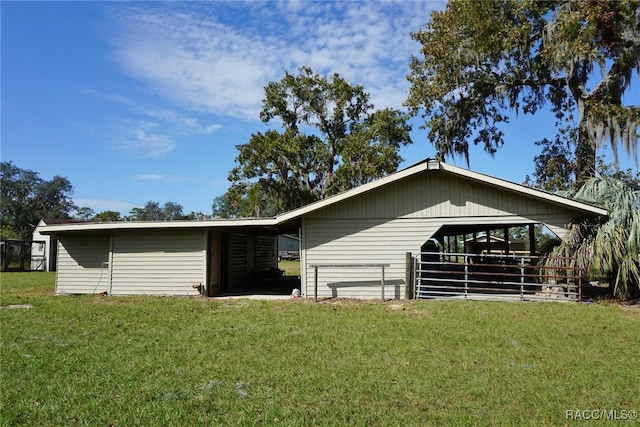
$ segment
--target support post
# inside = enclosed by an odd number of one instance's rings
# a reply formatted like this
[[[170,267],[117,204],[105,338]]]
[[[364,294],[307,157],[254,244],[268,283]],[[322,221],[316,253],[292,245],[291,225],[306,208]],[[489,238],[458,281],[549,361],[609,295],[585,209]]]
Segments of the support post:
[[[318,265],[314,266],[314,302],[317,302],[318,300]]]
[[[405,263],[405,299],[412,299],[412,287],[413,289],[412,271],[413,261],[411,252],[406,252]]]
[[[578,271],[578,302],[581,302],[582,300],[582,275],[580,271]]]
[[[381,266],[381,294],[382,302],[386,301],[385,300],[385,294],[384,296],[385,290],[385,267],[383,266]]]
[[[468,297],[468,290],[469,270],[469,260],[468,255],[465,254],[464,257],[464,296],[466,300]]]
[[[507,227],[506,226],[503,230],[503,236],[504,240],[503,245],[503,249],[505,253],[506,256],[508,256],[510,252],[509,241],[509,234],[508,232],[509,228]]]
[[[529,224],[529,237],[530,255],[535,257],[536,253],[536,243],[535,228],[535,224]]]
[[[524,292],[525,272],[525,261],[524,257],[521,258],[520,269],[520,294],[521,292],[520,299],[524,301]]]

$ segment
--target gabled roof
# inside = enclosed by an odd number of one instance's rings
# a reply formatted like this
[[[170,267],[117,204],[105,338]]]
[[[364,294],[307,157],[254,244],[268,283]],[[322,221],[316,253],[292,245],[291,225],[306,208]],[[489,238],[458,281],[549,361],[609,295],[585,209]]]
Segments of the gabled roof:
[[[84,223],[49,225],[43,227],[41,233],[46,234],[65,231],[140,229],[211,228],[272,228],[297,220],[305,215],[387,185],[427,171],[440,171],[501,189],[520,193],[524,195],[576,210],[590,216],[608,215],[606,210],[587,203],[581,202],[544,191],[532,188],[444,163],[433,159],[427,159],[405,169],[323,200],[313,203],[272,218],[221,219],[198,221],[173,221],[131,222],[125,221],[101,223]]]
[[[532,197],[580,211],[590,215],[608,215],[606,210],[587,203],[581,202],[544,191],[518,184],[451,165],[432,159],[427,159],[412,166],[377,180],[314,203],[302,207],[281,215],[277,217],[279,223],[287,222],[353,197],[430,170],[438,170],[501,189],[517,192]]]

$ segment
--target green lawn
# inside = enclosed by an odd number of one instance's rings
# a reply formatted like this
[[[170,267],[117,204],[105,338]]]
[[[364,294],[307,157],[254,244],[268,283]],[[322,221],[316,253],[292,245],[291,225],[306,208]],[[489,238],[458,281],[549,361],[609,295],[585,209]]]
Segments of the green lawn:
[[[278,267],[283,270],[285,276],[292,276],[296,277],[300,275],[300,260],[283,260],[278,262]]]
[[[154,297],[53,296],[53,275],[46,273],[2,273],[0,293],[1,338],[0,425],[59,426],[89,425],[93,426],[272,425],[300,426],[317,425],[401,426],[436,425],[581,425],[582,421],[566,420],[566,410],[618,410],[618,416],[640,409],[640,307],[610,304],[413,301],[380,303],[343,300],[315,303],[305,300],[268,301]],[[17,304],[33,308],[6,308]]]

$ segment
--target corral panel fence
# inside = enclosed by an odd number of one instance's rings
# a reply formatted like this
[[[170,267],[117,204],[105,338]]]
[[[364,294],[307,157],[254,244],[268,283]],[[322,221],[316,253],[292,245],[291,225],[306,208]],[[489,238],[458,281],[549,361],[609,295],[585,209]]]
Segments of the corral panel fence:
[[[497,299],[542,300],[581,300],[581,271],[575,264],[575,259],[568,257],[546,257],[512,254],[479,254],[423,252],[415,257],[413,298],[429,298]]]
[[[42,241],[22,240],[12,239],[0,240],[0,271],[7,272],[44,271],[46,260],[45,251],[46,243]],[[38,247],[41,251],[33,251],[34,246]]]

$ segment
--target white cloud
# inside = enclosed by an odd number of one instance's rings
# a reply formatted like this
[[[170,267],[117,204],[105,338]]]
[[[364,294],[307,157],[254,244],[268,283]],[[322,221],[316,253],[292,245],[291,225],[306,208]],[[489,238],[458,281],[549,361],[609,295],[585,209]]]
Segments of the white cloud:
[[[211,134],[216,132],[221,129],[222,129],[223,126],[222,125],[214,124],[212,125],[210,125],[201,129],[201,133],[204,134]]]
[[[149,117],[156,119],[161,120],[170,127],[172,132],[185,135],[198,134],[211,134],[223,128],[223,126],[218,124],[214,124],[206,126],[202,126],[196,118],[185,115],[175,110],[167,109],[159,109],[142,109],[141,112]]]
[[[321,74],[339,73],[353,84],[362,84],[372,96],[372,101],[378,108],[389,107],[401,108],[408,86],[406,79],[411,52],[419,47],[409,36],[409,32],[419,30],[427,21],[431,10],[444,7],[442,2],[267,2],[147,3],[137,4],[130,8],[116,7],[119,24],[116,39],[116,57],[125,71],[135,78],[144,81],[157,93],[195,111],[257,121],[265,84],[282,78],[285,71],[294,72],[304,64]]]
[[[174,182],[182,182],[197,181],[201,181],[201,179],[191,177],[171,175],[159,174],[142,174],[133,177],[134,180],[151,181]]]
[[[158,124],[153,122],[128,120],[120,120],[120,125],[115,137],[114,145],[125,152],[133,156],[149,158],[157,158],[165,156],[175,148],[176,144],[174,140],[171,136],[158,132]]]
[[[207,179],[195,177],[175,175],[149,173],[147,174],[142,174],[132,177],[133,180],[140,181],[150,181],[166,183],[168,184],[173,183],[189,182],[194,183],[202,183],[211,188],[228,188],[230,182],[226,179]]]
[[[152,118],[165,120],[165,121],[190,128],[198,126],[198,122],[195,118],[187,116],[175,110],[165,109],[153,109],[145,108],[141,109],[142,113]]]
[[[86,95],[92,96],[113,103],[125,105],[130,105],[134,103],[130,98],[120,94],[112,93],[105,92],[97,89],[82,86],[78,90]]]
[[[136,180],[148,180],[153,181],[155,180],[160,181],[164,180],[166,176],[165,175],[153,174],[144,174],[133,177]]]

